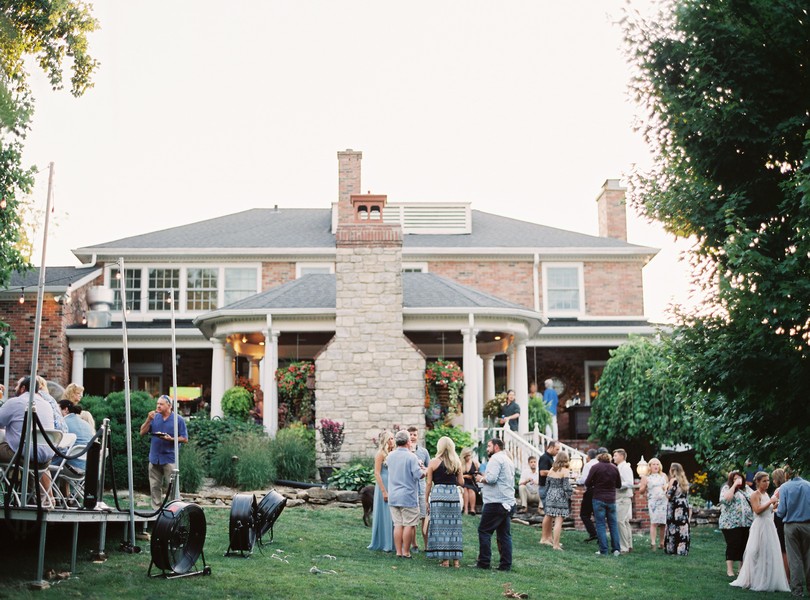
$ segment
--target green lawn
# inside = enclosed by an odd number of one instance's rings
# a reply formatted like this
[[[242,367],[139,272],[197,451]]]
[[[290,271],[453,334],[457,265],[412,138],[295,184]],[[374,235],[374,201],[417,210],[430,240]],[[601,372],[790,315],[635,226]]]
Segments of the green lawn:
[[[421,555],[410,561],[366,550],[371,530],[362,526],[361,509],[313,509],[301,507],[283,511],[277,523],[274,543],[248,559],[226,558],[228,509],[205,508],[208,532],[204,551],[213,576],[170,580],[146,578],[150,558],[148,542],[141,542],[144,551],[136,556],[116,551],[124,528],[111,528],[108,537],[109,561],[94,565],[85,556],[96,544],[95,526],[84,526],[80,541],[82,552],[75,577],[57,584],[47,591],[27,591],[26,582],[33,578],[36,556],[34,539],[14,543],[3,530],[0,552],[0,598],[113,598],[209,600],[215,598],[332,598],[489,599],[502,597],[503,585],[510,582],[515,591],[528,593],[530,598],[645,600],[752,598],[765,600],[777,594],[758,594],[730,587],[725,573],[722,534],[710,528],[699,528],[694,532],[692,550],[688,557],[673,557],[650,551],[646,537],[635,537],[636,552],[618,557],[597,557],[595,543],[585,544],[582,532],[563,532],[564,553],[539,544],[539,530],[513,524],[514,564],[512,573],[472,569],[477,553],[477,517],[464,517],[465,555],[461,569],[442,569]],[[69,529],[49,528],[49,548],[45,568],[69,569]],[[310,574],[312,566],[337,571],[334,575]]]

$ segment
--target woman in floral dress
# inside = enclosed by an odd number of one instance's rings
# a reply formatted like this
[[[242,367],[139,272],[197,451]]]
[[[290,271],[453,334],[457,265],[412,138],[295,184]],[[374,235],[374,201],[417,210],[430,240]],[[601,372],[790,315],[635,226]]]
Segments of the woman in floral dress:
[[[557,454],[551,469],[547,475],[544,508],[545,513],[542,529],[547,538],[541,539],[542,544],[551,545],[556,550],[563,550],[560,542],[563,520],[570,515],[570,500],[573,493],[573,489],[570,480],[569,457],[566,451],[560,450]],[[554,519],[552,537],[548,540],[548,532],[552,525],[550,521]]]
[[[753,522],[754,516],[749,499],[753,492],[745,483],[745,477],[737,470],[729,472],[727,483],[723,485],[720,493],[719,502],[721,509],[718,525],[725,538],[726,544],[726,558],[727,574],[730,578],[735,576],[733,567],[735,561],[739,561],[741,567],[750,529]]]
[[[689,483],[686,477],[683,467],[678,463],[672,463],[669,472],[670,480],[666,494],[668,502],[664,546],[665,553],[685,556],[688,555],[690,542],[690,524],[691,510],[688,500]]]
[[[666,493],[668,481],[667,477],[663,472],[662,464],[658,458],[654,458],[649,461],[650,474],[641,479],[639,491],[642,495],[646,493],[650,522],[650,543],[653,550],[664,547],[665,528],[667,520],[667,500]],[[660,529],[660,537],[658,534]]]

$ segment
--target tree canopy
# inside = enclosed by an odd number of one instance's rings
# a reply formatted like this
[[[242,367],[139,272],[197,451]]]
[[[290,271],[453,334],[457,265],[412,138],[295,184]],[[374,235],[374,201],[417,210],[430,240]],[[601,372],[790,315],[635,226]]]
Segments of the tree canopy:
[[[593,404],[591,422],[591,434],[609,447],[632,445],[648,456],[656,455],[662,446],[689,445],[700,451],[705,448],[708,431],[700,424],[699,412],[690,403],[694,397],[670,377],[670,361],[665,343],[645,338],[632,337],[629,342],[613,350],[598,383],[598,395]]]
[[[47,76],[53,89],[62,89],[64,79],[64,64],[69,63],[71,72],[70,81],[72,95],[79,97],[92,86],[92,76],[99,63],[89,55],[87,35],[98,27],[90,11],[90,5],[77,0],[0,0],[0,288],[7,287],[12,272],[28,268],[28,260],[20,250],[20,244],[24,239],[21,220],[22,207],[33,187],[35,168],[23,165],[22,152],[25,138],[30,129],[34,106],[25,59],[33,58]],[[6,334],[0,322],[0,338]]]
[[[630,15],[625,26],[629,55],[638,70],[633,89],[646,114],[640,128],[654,152],[654,167],[631,178],[630,200],[646,215],[663,223],[669,232],[697,239],[692,259],[706,295],[706,304],[693,314],[681,314],[669,351],[685,386],[699,389],[706,418],[725,433],[714,441],[716,452],[741,459],[747,456],[767,465],[787,460],[796,466],[810,466],[810,461],[799,442],[810,434],[810,405],[805,398],[810,378],[810,195],[810,137],[810,19],[807,2],[795,0],[669,0],[654,20]]]

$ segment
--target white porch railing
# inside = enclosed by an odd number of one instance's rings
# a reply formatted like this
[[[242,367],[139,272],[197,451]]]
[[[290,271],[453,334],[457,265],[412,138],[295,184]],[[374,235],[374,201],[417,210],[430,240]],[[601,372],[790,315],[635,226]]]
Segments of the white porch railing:
[[[530,456],[538,457],[544,453],[546,445],[553,439],[541,433],[536,425],[534,431],[522,434],[513,431],[509,428],[501,427],[478,429],[478,440],[483,442],[486,432],[490,432],[490,437],[498,437],[504,441],[504,449],[510,453],[513,458],[516,469],[518,473],[527,462]],[[577,449],[560,442],[560,448],[568,453],[570,457],[579,456],[582,460],[583,466],[587,461],[587,456]]]

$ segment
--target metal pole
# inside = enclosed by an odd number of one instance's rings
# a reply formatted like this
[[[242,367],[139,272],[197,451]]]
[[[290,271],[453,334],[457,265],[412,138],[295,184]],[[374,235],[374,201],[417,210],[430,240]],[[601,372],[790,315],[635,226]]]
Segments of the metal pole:
[[[174,413],[174,453],[175,457],[174,480],[174,500],[180,500],[180,493],[179,442],[179,432],[178,425],[179,417],[178,413],[179,407],[177,397],[178,393],[177,380],[177,365],[176,342],[175,320],[174,289],[170,290],[171,295],[169,300],[171,308],[171,338],[172,360],[172,380],[174,393],[172,397]]]
[[[123,257],[119,257],[117,262],[120,276],[120,288],[122,311],[123,354],[124,364],[124,390],[125,396],[126,438],[128,477],[129,509],[129,536],[130,544],[134,545],[135,537],[135,508],[133,470],[133,460],[131,410],[130,378],[128,352],[127,313],[128,305],[126,291],[126,280]]]
[[[33,416],[36,411],[34,402],[35,394],[37,369],[44,294],[46,266],[46,254],[50,214],[52,205],[52,197],[54,174],[54,164],[52,161],[49,165],[49,176],[43,236],[42,253],[40,268],[33,339],[31,370],[29,389],[28,414],[27,424],[25,433],[23,474],[21,490],[22,492],[21,503],[24,507],[27,503],[29,467],[32,453]]]

